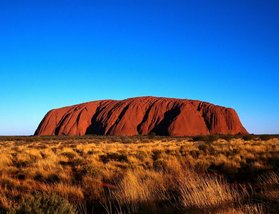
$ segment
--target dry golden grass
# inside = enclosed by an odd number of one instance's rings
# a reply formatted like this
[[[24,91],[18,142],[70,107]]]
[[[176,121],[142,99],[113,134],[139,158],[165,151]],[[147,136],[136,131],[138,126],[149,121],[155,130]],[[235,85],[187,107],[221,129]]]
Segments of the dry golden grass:
[[[245,205],[240,208],[233,208],[225,210],[223,210],[219,212],[216,213],[218,214],[260,214],[258,213],[263,214],[265,213],[262,205],[256,204],[252,205]]]
[[[279,188],[279,177],[277,172],[279,163],[279,138],[264,140],[258,139],[244,140],[240,138],[227,139],[219,139],[215,141],[192,140],[188,138],[121,138],[117,137],[112,138],[87,137],[89,138],[36,138],[0,139],[0,213],[15,212],[23,207],[41,206],[37,204],[21,206],[25,198],[29,198],[33,195],[39,197],[37,192],[49,195],[54,194],[58,196],[53,197],[66,207],[64,199],[77,208],[77,213],[171,213],[175,212],[182,213],[262,213],[266,212],[275,213],[278,208]],[[45,201],[44,195],[40,200],[34,199],[34,201]]]
[[[207,175],[201,176],[195,173],[187,173],[186,176],[179,179],[179,187],[181,198],[182,205],[186,208],[196,207],[197,208],[204,208],[204,209],[217,206],[221,206],[223,204],[232,204],[237,201],[241,197],[240,194],[221,179],[214,177],[210,177]]]

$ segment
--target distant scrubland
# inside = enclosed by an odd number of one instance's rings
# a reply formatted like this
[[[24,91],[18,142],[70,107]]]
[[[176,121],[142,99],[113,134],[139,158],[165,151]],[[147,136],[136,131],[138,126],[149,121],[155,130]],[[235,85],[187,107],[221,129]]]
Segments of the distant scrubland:
[[[279,136],[258,136],[199,136],[192,138],[180,138],[158,137],[152,135],[144,137],[104,137],[96,136],[74,137],[0,137],[0,213],[149,213],[271,213],[277,213],[279,209]]]

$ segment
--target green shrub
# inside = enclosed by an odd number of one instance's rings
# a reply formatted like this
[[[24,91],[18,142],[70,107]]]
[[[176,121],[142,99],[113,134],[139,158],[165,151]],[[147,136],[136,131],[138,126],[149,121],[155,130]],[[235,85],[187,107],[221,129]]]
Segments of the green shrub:
[[[256,139],[255,138],[255,136],[251,134],[252,135],[244,135],[242,138],[243,140],[248,141]]]
[[[208,137],[207,135],[199,135],[201,136],[196,136],[191,139],[196,142],[197,141],[205,141],[209,138]]]
[[[218,135],[209,135],[207,141],[205,142],[209,143],[213,143],[213,142],[218,140],[219,138],[220,140],[220,136]]]
[[[221,138],[227,141],[229,141],[235,138],[235,136],[233,135],[224,135],[220,136]]]
[[[150,132],[148,135],[148,138],[152,139],[156,137],[158,135],[154,132]]]
[[[59,175],[52,173],[48,175],[46,179],[46,182],[50,184],[57,183],[59,183],[61,179],[60,179]]]
[[[159,150],[156,149],[152,151],[152,158],[153,160],[157,160],[157,159],[161,158],[162,154],[162,152],[163,151]]]
[[[148,157],[147,153],[143,151],[138,151],[135,155],[136,158],[142,161],[146,158]]]
[[[133,143],[134,142],[132,138],[130,137],[128,137],[124,136],[120,138],[122,143],[126,144]]]
[[[198,147],[199,150],[205,152],[208,150],[209,146],[208,144],[202,143],[204,144],[200,144]]]
[[[104,163],[108,163],[110,161],[127,162],[128,162],[128,156],[126,154],[114,153],[107,153],[109,154],[102,155],[100,156],[100,160]]]
[[[219,135],[199,135],[201,136],[196,136],[191,139],[196,142],[197,141],[201,141],[211,143],[221,138],[221,136]]]
[[[259,136],[260,140],[265,141],[269,140],[274,138],[274,136],[270,135],[261,135]]]
[[[36,192],[30,197],[26,197],[22,198],[17,207],[9,212],[11,214],[64,214],[74,214],[76,213],[76,209],[65,199],[55,194],[47,195],[46,193]]]
[[[156,171],[160,171],[164,169],[166,164],[165,165],[165,161],[162,159],[156,159],[153,163],[153,167],[155,170]]]
[[[60,155],[62,155],[68,158],[68,159],[72,159],[75,158],[76,154],[72,152],[64,152]]]

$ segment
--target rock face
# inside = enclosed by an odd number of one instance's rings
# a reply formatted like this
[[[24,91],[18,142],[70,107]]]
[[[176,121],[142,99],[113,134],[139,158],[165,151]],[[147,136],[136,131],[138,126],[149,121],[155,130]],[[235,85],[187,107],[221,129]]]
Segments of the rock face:
[[[241,123],[237,114],[234,109],[218,106],[208,103],[199,101],[182,99],[163,98],[153,97],[137,97],[119,101],[113,100],[95,101],[57,109],[52,110],[48,112],[41,122],[34,135],[84,135],[88,134],[103,135],[118,135],[122,136],[145,135],[152,133],[165,136],[188,136],[218,134],[246,134],[248,133]]]

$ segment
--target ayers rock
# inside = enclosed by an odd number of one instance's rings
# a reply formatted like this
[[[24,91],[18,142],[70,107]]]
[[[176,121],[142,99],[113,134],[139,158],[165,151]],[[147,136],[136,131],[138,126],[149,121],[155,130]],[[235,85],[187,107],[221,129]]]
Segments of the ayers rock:
[[[215,105],[205,102],[183,99],[151,97],[138,97],[119,101],[113,100],[94,101],[62,108],[52,110],[48,112],[41,122],[34,135],[77,135],[79,136],[88,134],[101,135],[115,135],[122,136],[145,135],[152,133],[165,136],[188,136],[218,134],[246,134],[248,133],[241,123],[235,110],[231,108],[227,108]]]

